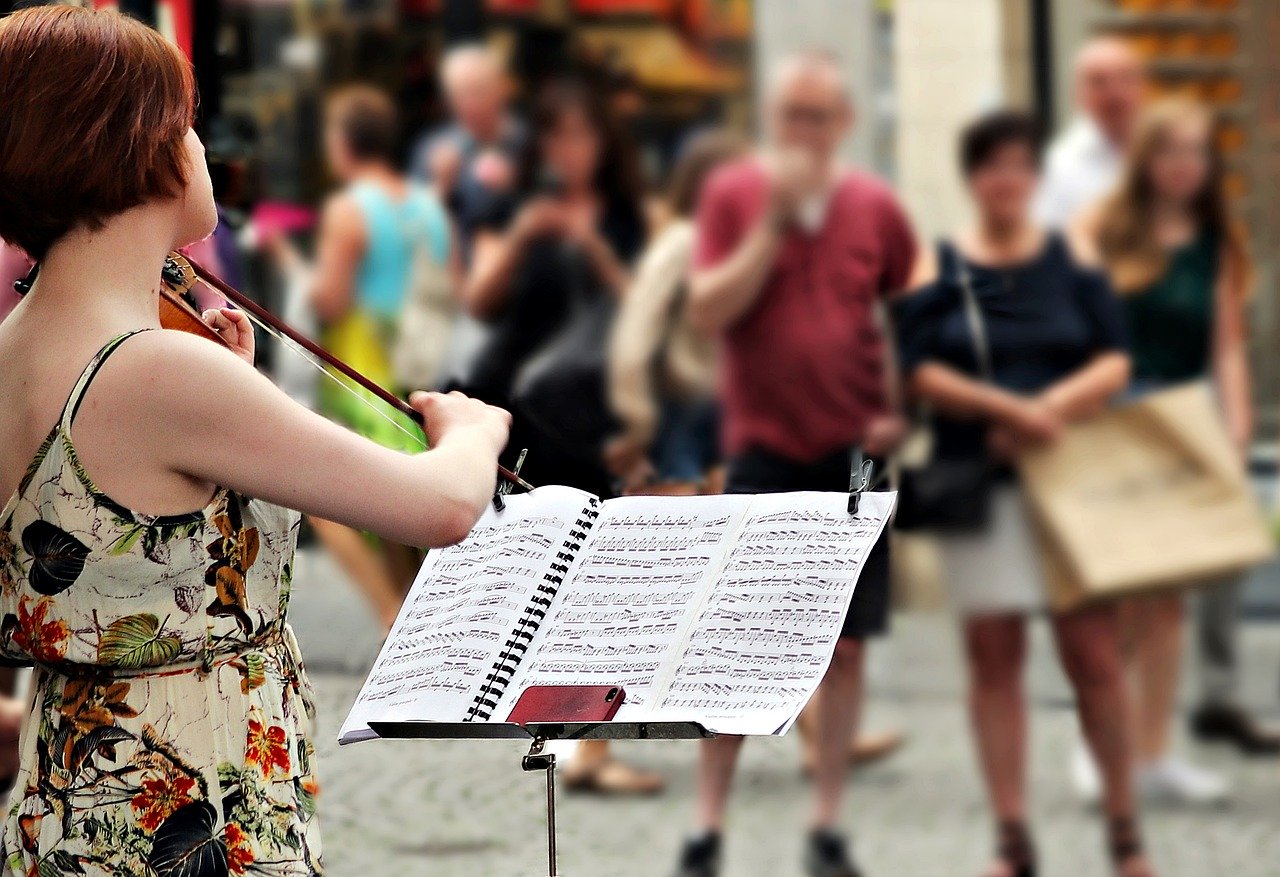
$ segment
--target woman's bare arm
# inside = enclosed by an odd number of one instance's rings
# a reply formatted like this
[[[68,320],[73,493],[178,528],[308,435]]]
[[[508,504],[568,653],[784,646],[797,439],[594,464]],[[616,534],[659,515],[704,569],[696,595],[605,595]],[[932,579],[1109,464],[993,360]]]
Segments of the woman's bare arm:
[[[471,266],[462,289],[463,304],[472,315],[479,319],[490,319],[502,306],[509,292],[510,282],[517,268],[521,253],[521,248],[513,233],[480,231],[473,240]]]
[[[333,198],[327,203],[322,216],[318,238],[316,264],[309,293],[309,301],[320,320],[327,323],[336,322],[348,313],[354,301],[357,270],[366,248],[366,232],[363,218],[357,205],[350,197],[340,195]]]
[[[1127,387],[1130,379],[1131,363],[1129,356],[1118,351],[1100,353],[1084,366],[1068,375],[1046,389],[1041,396],[1066,422],[1089,418],[1102,412],[1113,398]]]
[[[982,420],[1004,425],[1011,425],[1023,418],[1028,400],[995,386],[966,375],[949,365],[933,361],[923,363],[914,370],[906,383],[911,397],[926,401],[935,409],[951,417],[962,420]]]
[[[216,485],[408,544],[433,547],[461,541],[483,512],[494,491],[498,455],[506,443],[509,414],[459,395],[415,394],[414,404],[425,416],[432,450],[414,456],[389,450],[315,414],[293,400],[232,353],[202,339],[176,332],[156,331],[133,338],[109,359],[86,398],[99,406],[110,400],[113,437],[131,448],[132,465],[152,466],[186,478]]]
[[[1230,436],[1241,453],[1246,453],[1252,439],[1254,424],[1254,414],[1251,396],[1251,379],[1247,354],[1247,335],[1245,309],[1247,294],[1243,273],[1228,254],[1224,253],[1215,290],[1214,315],[1214,332],[1212,352],[1212,373]]]
[[[534,238],[563,232],[565,228],[564,208],[551,198],[535,198],[522,207],[509,227],[505,231],[480,230],[473,239],[470,269],[462,289],[462,300],[468,311],[477,319],[490,319],[501,309],[510,291],[511,281],[519,269],[526,245]]]

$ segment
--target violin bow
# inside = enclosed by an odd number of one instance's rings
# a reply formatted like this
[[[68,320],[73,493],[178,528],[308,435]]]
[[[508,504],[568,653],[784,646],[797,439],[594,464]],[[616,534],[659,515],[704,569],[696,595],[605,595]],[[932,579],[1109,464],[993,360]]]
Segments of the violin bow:
[[[264,307],[255,302],[200,265],[196,260],[184,254],[184,258],[191,267],[197,279],[216,290],[232,303],[302,348],[420,425],[424,425],[424,416],[406,401],[369,378],[281,320]],[[535,488],[513,471],[499,465],[498,474],[510,484],[530,492]]]

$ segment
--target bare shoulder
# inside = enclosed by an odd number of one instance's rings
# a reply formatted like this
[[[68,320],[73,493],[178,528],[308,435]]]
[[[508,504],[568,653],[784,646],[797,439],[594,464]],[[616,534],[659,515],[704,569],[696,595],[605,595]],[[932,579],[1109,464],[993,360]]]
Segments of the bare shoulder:
[[[325,202],[321,212],[321,227],[325,233],[354,237],[362,237],[364,233],[364,220],[362,211],[355,197],[348,190],[332,194]]]
[[[232,404],[235,390],[271,382],[222,345],[186,332],[161,329],[138,333],[117,348],[102,365],[94,379],[95,395],[129,407],[135,413],[151,412],[165,416],[217,410],[225,404]]]
[[[1063,235],[1073,259],[1080,265],[1094,268],[1101,267],[1102,261],[1099,241],[1103,218],[1104,208],[1102,202],[1096,202],[1083,209],[1077,216],[1063,231]]]
[[[896,297],[910,296],[925,287],[937,281],[939,276],[939,267],[937,254],[935,248],[930,246],[924,246],[919,248],[906,288],[899,293]]]

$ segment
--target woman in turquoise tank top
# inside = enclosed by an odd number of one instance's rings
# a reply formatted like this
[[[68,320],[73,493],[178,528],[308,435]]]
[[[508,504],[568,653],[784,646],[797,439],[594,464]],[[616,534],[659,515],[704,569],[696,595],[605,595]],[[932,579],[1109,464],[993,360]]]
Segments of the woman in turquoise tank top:
[[[405,179],[395,166],[397,123],[395,108],[386,94],[367,86],[351,86],[332,95],[327,104],[325,146],[332,173],[347,185],[325,205],[318,241],[317,265],[309,298],[323,324],[325,347],[385,386],[394,384],[389,354],[412,282],[415,263],[420,257],[447,263],[449,251],[448,223],[441,205],[430,191]],[[420,433],[411,422],[368,394],[366,400],[376,402],[373,411],[331,382],[322,390],[321,405],[327,414],[387,446],[407,450],[421,450]]]
[[[1217,394],[1226,428],[1243,458],[1252,438],[1253,417],[1246,350],[1245,313],[1253,272],[1244,233],[1233,217],[1223,185],[1223,158],[1216,145],[1216,123],[1209,109],[1190,101],[1178,99],[1155,104],[1142,119],[1124,179],[1092,223],[1100,251],[1129,318],[1136,392],[1148,392],[1190,381],[1209,380]],[[1136,686],[1138,786],[1146,797],[1198,803],[1217,801],[1229,795],[1223,779],[1170,754],[1170,734],[1177,696],[1185,605],[1181,593],[1131,599],[1125,609],[1132,647],[1129,659]],[[1241,742],[1265,736],[1236,705],[1231,689],[1237,583],[1235,578],[1203,592],[1199,605],[1199,636],[1205,683],[1204,704],[1193,723],[1195,729]]]
[[[325,150],[331,172],[345,186],[330,198],[323,209],[309,299],[322,325],[321,340],[325,348],[380,385],[395,387],[391,350],[421,259],[443,266],[450,257],[449,225],[442,206],[431,191],[406,179],[395,166],[398,128],[396,110],[388,96],[373,87],[356,85],[336,91],[326,103]],[[367,599],[383,627],[389,630],[420,559],[414,551],[386,541],[374,542],[355,531],[315,518],[312,527]],[[345,377],[330,371],[331,379],[320,383],[318,402],[322,413],[386,447],[412,453],[426,448],[421,430],[409,419]],[[292,263],[301,261],[282,240],[276,248]]]

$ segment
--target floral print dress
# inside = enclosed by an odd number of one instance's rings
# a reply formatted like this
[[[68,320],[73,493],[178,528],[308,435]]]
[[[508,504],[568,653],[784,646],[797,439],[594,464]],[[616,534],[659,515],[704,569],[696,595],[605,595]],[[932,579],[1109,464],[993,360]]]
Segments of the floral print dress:
[[[322,874],[310,735],[314,709],[295,640],[285,620],[298,521],[296,513],[219,488],[204,510],[159,518],[131,512],[97,490],[76,456],[70,429],[81,399],[99,367],[132,333],[108,343],[81,375],[61,416],[0,514],[0,652],[37,663],[33,706],[21,737],[21,766],[3,829],[2,876],[107,875],[114,877],[277,877]]]

